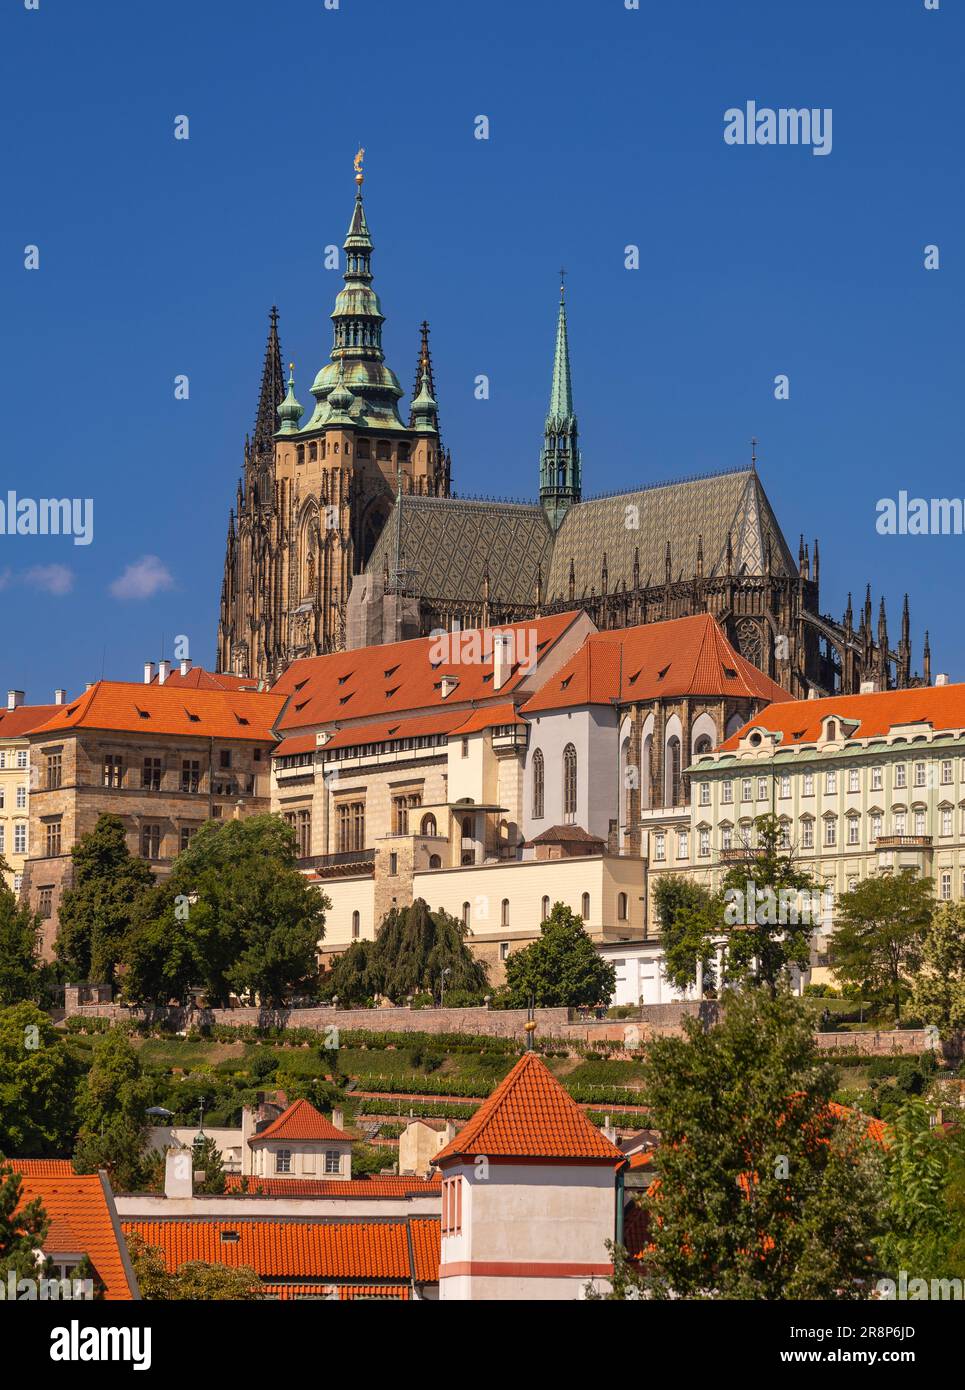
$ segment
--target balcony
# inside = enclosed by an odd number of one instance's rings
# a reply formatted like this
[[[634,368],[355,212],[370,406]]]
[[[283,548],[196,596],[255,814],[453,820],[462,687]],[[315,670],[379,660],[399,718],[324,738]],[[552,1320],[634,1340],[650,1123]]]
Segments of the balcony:
[[[301,872],[314,872],[318,878],[334,878],[358,875],[374,875],[376,848],[364,849],[301,857],[297,861],[297,866]]]
[[[931,849],[933,844],[933,837],[929,835],[883,835],[876,837],[875,846],[877,850],[905,849]]]

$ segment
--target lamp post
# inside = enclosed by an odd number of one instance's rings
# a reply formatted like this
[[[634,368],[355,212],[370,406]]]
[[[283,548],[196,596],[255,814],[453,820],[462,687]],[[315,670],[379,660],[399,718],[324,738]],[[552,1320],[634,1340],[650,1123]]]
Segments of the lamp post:
[[[451,967],[444,967],[441,973],[440,984],[440,1008],[444,1007],[444,993],[446,977],[451,974]]]

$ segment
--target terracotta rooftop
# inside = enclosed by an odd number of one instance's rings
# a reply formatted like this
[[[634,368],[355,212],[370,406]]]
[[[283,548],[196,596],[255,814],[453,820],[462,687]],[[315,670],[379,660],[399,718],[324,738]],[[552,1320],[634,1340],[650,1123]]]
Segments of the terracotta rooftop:
[[[192,667],[183,677],[179,667],[175,666],[169,673],[164,684],[168,686],[196,689],[216,689],[228,691],[245,691],[258,692],[260,681],[256,678],[208,671],[202,667]],[[151,684],[157,685],[160,677],[155,673]]]
[[[394,1198],[410,1195],[437,1195],[440,1191],[440,1175],[436,1174],[430,1179],[409,1175],[372,1175],[346,1180],[332,1179],[263,1178],[238,1174],[226,1175],[225,1190],[227,1194],[314,1198]]]
[[[30,1159],[14,1158],[3,1160],[6,1164],[25,1176],[47,1177],[56,1176],[74,1176],[72,1161],[68,1159]]]
[[[23,1175],[20,1206],[39,1198],[51,1223],[42,1247],[48,1256],[87,1254],[104,1286],[106,1300],[131,1300],[140,1297],[121,1231],[109,1183],[105,1174],[81,1175],[58,1173],[49,1177],[28,1173]]]
[[[0,740],[4,739],[22,737],[40,725],[44,724],[63,706],[53,705],[28,706],[24,705],[11,710],[0,708]]]
[[[662,696],[705,695],[741,696],[774,701],[786,698],[787,692],[737,653],[709,613],[590,635],[577,653],[528,700],[521,710],[526,715],[577,705],[651,700]]]
[[[593,1125],[535,1052],[526,1052],[465,1126],[432,1160],[435,1165],[450,1159],[481,1156],[528,1160],[567,1160],[618,1165],[624,1161],[624,1155]]]
[[[531,840],[530,844],[551,843],[581,843],[604,844],[602,838],[591,834],[582,827],[576,824],[569,825],[555,825],[542,832]]]
[[[275,743],[272,727],[285,702],[277,695],[214,689],[188,689],[183,686],[113,682],[101,680],[76,699],[63,706],[55,707],[55,714],[32,732],[46,734],[80,728],[137,733],[141,735],[180,735]]]
[[[816,742],[822,734],[822,721],[829,715],[835,714],[857,722],[857,728],[847,730],[849,739],[864,739],[886,736],[893,726],[924,723],[937,732],[965,729],[965,683],[937,687],[920,687],[903,690],[772,703],[744,727],[721,744],[718,752],[737,750],[740,739],[753,727],[780,734],[780,748]]]
[[[295,660],[272,689],[290,698],[280,726],[285,731],[363,719],[381,720],[411,711],[428,712],[493,697],[493,655],[480,661],[465,658],[458,643],[479,641],[492,647],[492,632],[528,634],[534,630],[538,663],[581,615],[571,612],[478,631],[467,630],[452,637],[454,660],[431,664],[437,639],[430,637]],[[503,702],[530,674],[517,661],[498,694]],[[445,700],[440,686],[444,675],[456,676],[459,684]]]
[[[520,717],[514,704],[508,702],[480,708],[474,711],[452,731],[452,736],[459,737],[494,727],[516,725],[525,726],[526,722]]]
[[[343,747],[354,747],[368,743],[383,742],[449,732],[465,720],[467,711],[463,709],[446,709],[427,714],[406,717],[402,716],[370,723],[356,724],[338,731],[324,744],[324,750]]]
[[[296,1278],[323,1281],[357,1280],[361,1281],[392,1280],[400,1282],[435,1283],[439,1279],[440,1225],[438,1218],[306,1221],[295,1218],[239,1218],[235,1220],[196,1218],[135,1219],[122,1222],[125,1234],[138,1233],[148,1245],[160,1248],[170,1273],[188,1261],[252,1267],[261,1278],[271,1281]],[[414,1260],[410,1260],[408,1237],[410,1233]]]
[[[268,1140],[304,1141],[309,1140],[335,1140],[351,1142],[350,1136],[337,1127],[304,1098],[294,1102],[268,1126],[251,1137],[248,1143],[252,1145]]]

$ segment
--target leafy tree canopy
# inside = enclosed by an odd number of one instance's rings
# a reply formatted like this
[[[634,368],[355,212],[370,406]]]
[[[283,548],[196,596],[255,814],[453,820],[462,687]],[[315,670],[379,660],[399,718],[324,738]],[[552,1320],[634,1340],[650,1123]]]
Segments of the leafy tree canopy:
[[[115,1188],[127,1191],[137,1190],[145,1180],[145,1153],[147,1138],[147,1107],[151,1099],[151,1083],[143,1075],[137,1052],[121,1030],[114,1028],[94,1040],[92,1063],[77,1094],[77,1115],[80,1127],[73,1163],[77,1172],[96,1172],[100,1167],[108,1170]]]
[[[55,947],[58,957],[72,979],[112,984],[125,939],[141,896],[154,885],[154,877],[147,862],[130,854],[126,844],[124,823],[118,815],[106,814],[99,818],[93,830],[81,838],[72,850],[73,885],[64,892],[60,905],[58,933]]]
[[[31,913],[26,905],[21,906],[3,878],[4,862],[0,855],[0,1007],[27,1000],[40,1001],[42,986],[42,974],[39,961],[40,915]]]
[[[902,1006],[911,996],[910,976],[919,970],[922,960],[922,943],[934,909],[932,879],[919,877],[913,870],[898,874],[881,874],[864,880],[838,899],[837,923],[832,941],[834,973],[845,985],[858,989],[864,998],[879,1006],[891,1004],[896,1019],[900,1019]]]
[[[935,910],[921,940],[920,972],[912,980],[911,1006],[916,1016],[928,1024],[936,1025],[944,1038],[965,1028],[965,903],[943,902]]]
[[[406,997],[424,992],[439,998],[443,978],[445,994],[460,992],[481,997],[486,988],[487,974],[485,966],[474,957],[466,944],[469,929],[443,910],[431,912],[423,899],[416,899],[411,906],[390,911],[383,920],[374,942],[355,942],[336,962],[324,986],[329,998],[334,994],[346,1005],[360,1004],[377,995],[384,995],[397,1004],[405,1003]]]
[[[0,1280],[5,1281],[11,1271],[19,1278],[38,1278],[38,1264],[35,1252],[41,1246],[49,1228],[49,1222],[39,1197],[17,1209],[21,1201],[22,1177],[0,1157]]]
[[[608,1005],[615,989],[615,968],[601,957],[585,928],[582,918],[558,901],[540,928],[540,937],[528,946],[510,955],[506,963],[506,993],[511,1006],[526,1007],[531,997],[537,1007],[570,1007]]]
[[[62,1155],[69,1147],[74,1130],[74,1095],[76,1068],[63,1039],[57,1032],[48,1016],[33,1003],[23,1002],[0,1010],[0,1151],[9,1155],[42,1157]]]

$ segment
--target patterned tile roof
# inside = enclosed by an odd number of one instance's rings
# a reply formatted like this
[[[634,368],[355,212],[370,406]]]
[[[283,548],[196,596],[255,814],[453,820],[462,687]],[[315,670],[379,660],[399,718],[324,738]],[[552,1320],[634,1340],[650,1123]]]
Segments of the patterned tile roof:
[[[462,654],[457,644],[450,654],[455,659],[433,663],[435,639],[430,637],[301,659],[292,663],[274,686],[272,695],[289,697],[279,728],[286,732],[323,725],[348,725],[366,720],[386,720],[397,714],[437,712],[493,697],[492,629],[462,633],[462,641],[480,644],[482,660],[459,659]],[[498,632],[535,631],[537,664],[581,616],[576,613],[564,613],[516,624],[500,624]],[[502,703],[531,675],[517,662],[498,694]],[[442,695],[441,684],[443,675],[454,675],[459,683],[447,698]],[[258,701],[266,697],[247,696]]]
[[[437,1218],[307,1221],[294,1218],[265,1218],[211,1219],[197,1218],[132,1219],[122,1222],[124,1234],[138,1233],[148,1245],[161,1249],[169,1273],[190,1261],[250,1267],[267,1281],[296,1278],[334,1282],[344,1279],[437,1282],[439,1264],[440,1224]],[[414,1264],[410,1259],[407,1226],[411,1235]]]
[[[294,1102],[268,1126],[249,1139],[249,1144],[253,1145],[269,1140],[303,1141],[322,1140],[337,1140],[350,1142],[350,1136],[333,1124],[307,1100],[299,1099]]]
[[[857,722],[857,727],[848,731],[848,738],[857,739],[886,736],[894,725],[927,723],[936,731],[965,730],[965,683],[936,687],[920,687],[903,690],[853,695],[842,695],[808,700],[775,702],[762,711],[747,725],[721,744],[719,752],[736,750],[740,741],[753,726],[781,735],[780,748],[815,742],[820,737],[822,721],[832,713]]]
[[[727,473],[653,486],[619,495],[583,501],[569,509],[555,538],[546,592],[547,602],[565,601],[569,594],[570,562],[575,570],[575,594],[577,598],[602,591],[602,563],[606,555],[608,592],[624,585],[632,589],[636,552],[641,586],[661,585],[665,582],[667,541],[671,543],[671,579],[691,579],[695,574],[698,536],[702,541],[705,576],[713,577],[726,571],[727,536],[731,535],[734,573],[764,574],[767,539],[771,541],[773,574],[795,576],[797,569],[755,470],[743,469]]]
[[[23,1175],[20,1198],[21,1206],[39,1197],[51,1223],[43,1245],[45,1253],[51,1256],[81,1254],[88,1256],[105,1288],[105,1297],[109,1300],[131,1300],[140,1296],[122,1237],[112,1193],[105,1174],[43,1176],[32,1173]]]
[[[479,1156],[533,1159],[605,1162],[615,1166],[624,1160],[623,1154],[591,1123],[535,1052],[526,1052],[464,1127],[431,1161],[436,1165],[450,1159]]]
[[[720,695],[749,697],[771,701],[784,698],[787,692],[734,650],[711,614],[703,613],[678,619],[593,634],[557,673],[548,679],[522,707],[523,715],[584,704],[602,704],[687,695]]]
[[[14,1158],[5,1160],[6,1164],[25,1176],[41,1177],[64,1176],[74,1176],[74,1170],[70,1159],[30,1159]]]
[[[339,731],[324,745],[325,750],[343,747],[354,747],[368,743],[399,740],[433,734],[449,733],[465,721],[467,712],[463,710],[444,710],[425,715],[417,715],[406,718],[399,716],[388,720],[354,725]]]
[[[230,691],[239,691],[244,690],[257,692],[259,685],[257,678],[209,671],[201,667],[192,667],[184,676],[176,666],[169,674],[165,682],[166,686],[197,689],[218,689]],[[157,684],[159,678],[155,673],[152,683]]]
[[[49,734],[81,728],[136,733],[142,735],[182,735],[274,743],[273,724],[283,708],[284,700],[280,694],[177,687],[100,680],[73,702],[55,708],[56,713],[32,732]]]
[[[481,708],[473,712],[462,722],[452,730],[453,736],[458,737],[496,727],[514,725],[525,726],[525,721],[519,716],[515,704],[505,703]]]
[[[535,605],[540,567],[544,585],[549,572],[552,543],[550,526],[540,505],[453,498],[427,498],[403,495],[401,513],[401,552],[405,568],[411,572],[411,590],[430,602],[434,600],[482,602],[485,576],[488,567],[491,602],[508,605]],[[396,570],[397,501],[368,560],[367,573],[380,578],[387,563],[390,571]]]

